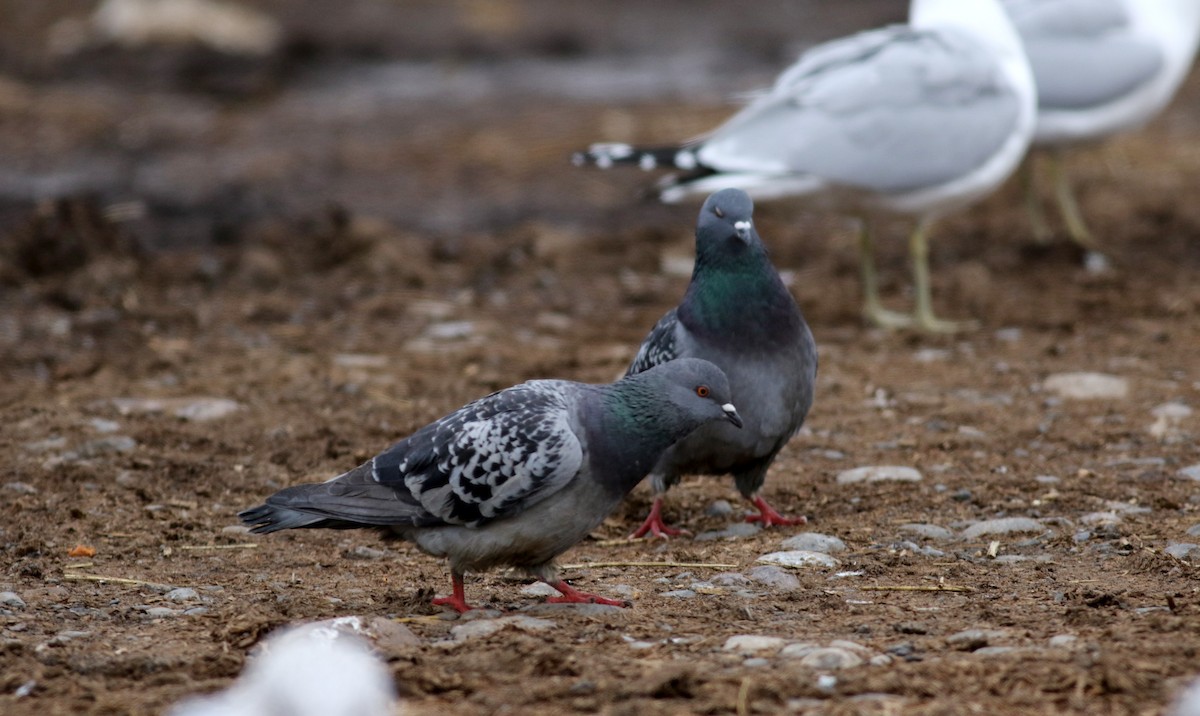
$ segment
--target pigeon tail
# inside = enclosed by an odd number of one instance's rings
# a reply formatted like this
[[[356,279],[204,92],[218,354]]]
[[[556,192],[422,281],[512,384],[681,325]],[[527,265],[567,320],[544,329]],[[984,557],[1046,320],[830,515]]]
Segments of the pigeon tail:
[[[320,516],[291,509],[268,504],[263,504],[256,507],[245,510],[237,514],[243,523],[251,528],[251,532],[255,534],[266,534],[281,530],[310,527],[326,526],[326,518]]]
[[[616,164],[635,165],[646,171],[657,169],[676,169],[688,172],[711,173],[711,169],[702,165],[691,147],[675,145],[662,147],[637,147],[622,143],[599,143],[591,145],[586,151],[574,153],[572,163],[577,166],[593,165],[605,170]]]

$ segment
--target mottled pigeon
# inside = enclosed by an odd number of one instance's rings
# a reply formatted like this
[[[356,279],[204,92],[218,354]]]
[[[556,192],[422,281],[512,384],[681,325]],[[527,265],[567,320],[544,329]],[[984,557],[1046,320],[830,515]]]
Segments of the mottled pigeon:
[[[747,521],[761,521],[764,526],[804,524],[805,518],[787,519],[770,507],[758,492],[775,457],[802,424],[812,404],[818,356],[812,334],[794,300],[777,273],[752,222],[753,203],[741,189],[725,189],[710,196],[700,211],[696,233],[696,257],[691,282],[679,306],[665,314],[647,336],[626,375],[633,375],[680,357],[704,358],[724,370],[743,413],[744,429],[735,431],[719,424],[705,425],[666,451],[650,475],[655,496],[650,515],[632,537],[641,537],[648,532],[660,538],[681,532],[664,525],[661,515],[662,494],[685,474],[733,474],[738,490],[758,508],[760,514],[748,516]]]
[[[620,164],[682,170],[661,182],[661,199],[670,202],[726,188],[743,188],[757,200],[797,196],[858,218],[865,316],[884,327],[916,326],[931,331],[953,331],[966,326],[937,318],[932,309],[926,233],[930,224],[942,215],[987,196],[1009,177],[1025,154],[1033,133],[1036,102],[1034,83],[1019,37],[997,0],[911,0],[908,24],[889,26],[826,42],[808,49],[775,83],[722,125],[695,142],[665,148],[645,149],[623,144],[598,144],[574,156],[575,163],[604,167]],[[915,217],[916,227],[909,240],[917,305],[912,315],[887,311],[880,303],[874,260],[874,244],[869,228],[880,212]]]
[[[376,528],[412,542],[428,554],[450,559],[453,595],[433,600],[462,612],[470,609],[464,594],[463,574],[502,565],[522,568],[562,593],[554,602],[624,603],[576,591],[558,576],[553,559],[586,537],[646,475],[665,449],[700,426],[716,421],[743,425],[731,401],[728,379],[720,369],[705,360],[681,359],[603,386],[556,380],[535,380],[506,389],[475,401],[421,429],[355,469],[319,484],[304,484],[283,489],[238,516],[258,534],[293,528]]]

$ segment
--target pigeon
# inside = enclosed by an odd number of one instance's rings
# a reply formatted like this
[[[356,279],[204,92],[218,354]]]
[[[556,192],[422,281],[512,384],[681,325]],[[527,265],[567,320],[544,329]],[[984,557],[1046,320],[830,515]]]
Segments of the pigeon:
[[[1059,209],[1072,241],[1095,253],[1099,247],[1086,224],[1060,161],[1064,149],[1072,145],[1093,141],[1141,127],[1164,109],[1178,90],[1194,60],[1200,38],[1200,0],[1002,0],[1005,7],[1023,41],[1037,86],[1038,110],[1033,146],[1046,149]],[[1036,194],[1032,156],[1023,171],[1027,205],[1036,237],[1043,242],[1051,235]]]
[[[757,200],[797,196],[858,217],[865,316],[878,325],[890,328],[912,326],[935,332],[952,332],[974,326],[939,319],[932,310],[926,234],[935,218],[987,196],[1015,170],[1030,144],[1035,118],[1035,86],[1020,40],[997,0],[912,0],[908,24],[890,26],[823,43],[808,50],[767,90],[712,133],[689,144],[646,150],[625,144],[596,144],[572,157],[577,165],[633,164],[645,169],[671,168],[683,171],[662,180],[660,198],[669,203],[728,187],[742,188]],[[914,216],[917,224],[909,239],[917,297],[913,316],[884,310],[879,299],[870,226],[879,212]]]
[[[746,517],[765,526],[805,524],[805,517],[790,519],[776,512],[759,493],[767,472],[777,454],[802,425],[811,406],[817,367],[817,351],[813,336],[798,307],[773,266],[752,221],[753,205],[749,195],[738,189],[724,189],[707,198],[699,214],[696,232],[696,257],[691,281],[679,306],[668,311],[645,338],[626,374],[631,376],[683,357],[707,359],[722,369],[728,377],[735,400],[742,405],[743,429],[735,430],[719,423],[703,426],[668,449],[649,474],[655,495],[649,516],[630,537],[666,537],[684,533],[664,524],[661,514],[663,494],[685,474],[733,474],[737,488],[760,512]]]
[[[562,593],[553,602],[585,602],[625,606],[623,602],[577,591],[558,576],[553,559],[586,537],[647,474],[664,450],[700,426],[719,420],[740,427],[743,421],[732,403],[726,374],[708,361],[683,358],[602,386],[559,380],[534,380],[488,395],[422,428],[360,466],[323,483],[292,486],[269,496],[264,504],[238,514],[259,535],[294,528],[378,528],[390,535],[410,541],[427,554],[449,559],[453,594],[433,601],[461,612],[471,610],[464,593],[464,574],[502,565],[523,569]]]
[[[190,699],[175,706],[167,716],[391,716],[396,699],[395,689],[388,669],[360,640],[330,629],[309,625],[274,634],[263,644],[262,653],[251,662],[242,676],[231,688],[219,694]]]

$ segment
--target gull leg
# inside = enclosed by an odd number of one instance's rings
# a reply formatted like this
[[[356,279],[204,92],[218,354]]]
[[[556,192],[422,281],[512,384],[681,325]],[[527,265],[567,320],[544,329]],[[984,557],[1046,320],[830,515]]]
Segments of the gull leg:
[[[563,580],[559,579],[554,581],[545,580],[550,586],[561,593],[561,597],[550,597],[546,598],[546,603],[584,603],[601,604],[622,607],[629,607],[633,605],[627,600],[615,600],[576,590]]]
[[[861,278],[864,294],[863,314],[866,319],[878,327],[890,329],[906,327],[912,325],[912,318],[907,315],[885,309],[880,301],[875,262],[874,240],[867,219],[859,219],[859,246]]]
[[[1053,237],[1037,191],[1035,154],[1029,152],[1020,168],[1020,177],[1025,199],[1025,203],[1030,222],[1034,240],[1039,245],[1047,245]]]
[[[917,326],[926,331],[936,333],[952,333],[979,328],[977,321],[958,322],[950,321],[937,318],[932,310],[930,275],[928,261],[928,245],[926,235],[930,222],[926,220],[920,220],[910,238],[910,253],[913,263],[913,271],[916,294],[916,307],[914,318]]]
[[[454,609],[460,613],[464,613],[473,609],[465,600],[464,578],[463,574],[452,570],[452,596],[444,597],[439,597],[432,600],[432,604],[436,606],[448,606]]]
[[[1055,192],[1060,211],[1066,224],[1071,239],[1080,246],[1089,251],[1098,252],[1098,247],[1084,220],[1065,170],[1060,152],[1052,152],[1049,159],[1055,187]]]

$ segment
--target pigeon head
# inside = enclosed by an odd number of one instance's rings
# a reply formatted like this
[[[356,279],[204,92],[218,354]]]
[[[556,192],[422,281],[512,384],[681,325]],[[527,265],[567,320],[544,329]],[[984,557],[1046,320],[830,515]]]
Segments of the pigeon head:
[[[698,260],[702,254],[719,255],[726,252],[733,254],[744,252],[746,248],[761,248],[761,242],[752,223],[753,204],[748,194],[738,189],[724,189],[713,194],[705,201],[697,221],[697,246]]]
[[[688,431],[705,423],[716,421],[728,421],[741,429],[742,420],[732,402],[731,391],[727,377],[720,368],[706,360],[694,358],[681,358],[661,365],[642,373],[647,382],[660,392],[680,426]]]

